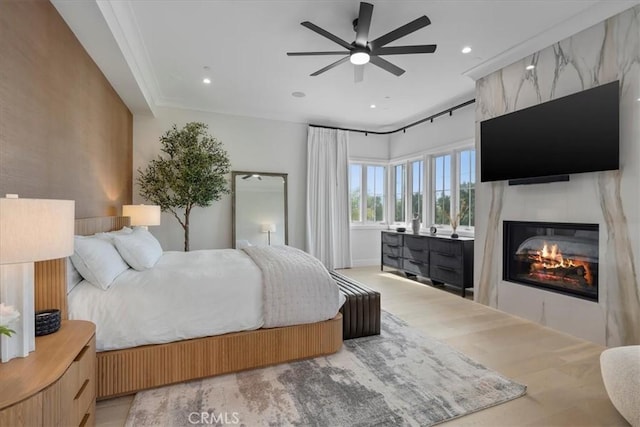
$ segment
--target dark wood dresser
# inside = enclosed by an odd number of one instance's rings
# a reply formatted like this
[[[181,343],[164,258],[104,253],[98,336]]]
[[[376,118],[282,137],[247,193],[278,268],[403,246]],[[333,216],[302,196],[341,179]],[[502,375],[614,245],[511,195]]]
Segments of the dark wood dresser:
[[[381,246],[381,269],[387,266],[404,272],[409,275],[420,276],[428,278],[435,284],[445,283],[460,289],[462,296],[466,295],[464,289],[473,287],[474,238],[461,237],[456,239],[448,237],[423,234],[414,234],[391,231],[382,231]]]

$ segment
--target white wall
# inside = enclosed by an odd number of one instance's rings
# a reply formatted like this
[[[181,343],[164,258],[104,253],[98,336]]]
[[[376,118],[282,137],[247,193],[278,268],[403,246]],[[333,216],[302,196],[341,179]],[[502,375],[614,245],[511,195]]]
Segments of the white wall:
[[[289,199],[289,244],[299,248],[305,248],[306,151],[307,125],[303,124],[170,108],[159,108],[156,117],[136,115],[134,119],[134,179],[138,168],[145,168],[149,161],[159,154],[159,137],[175,123],[180,127],[191,121],[200,121],[208,124],[210,133],[221,141],[229,154],[233,170],[288,173]],[[351,132],[349,136],[350,157],[385,162],[391,158],[446,145],[473,137],[473,117],[466,111],[474,109],[466,107],[455,112],[452,117],[445,116],[407,130],[406,134],[376,135]],[[191,214],[191,249],[231,248],[231,196],[227,195],[208,208],[194,208]],[[380,226],[351,228],[352,257],[354,266],[377,265],[380,259]],[[163,213],[161,226],[151,227],[151,232],[158,238],[165,250],[183,250],[183,232],[176,219],[170,213]],[[143,203],[137,184],[134,184],[133,203]]]
[[[349,155],[352,158],[367,159],[386,161],[389,159],[389,135],[365,134],[357,132],[349,132]]]
[[[449,147],[457,143],[472,140],[475,136],[475,103],[455,111],[452,116],[446,115],[434,119],[433,124],[429,121],[408,129],[404,132],[400,131],[390,135],[389,159],[395,159],[429,151],[445,150]]]
[[[160,153],[159,137],[175,123],[179,127],[191,121],[200,121],[209,125],[209,132],[223,143],[230,157],[232,170],[288,173],[289,245],[304,249],[305,243],[306,154],[307,125],[303,124],[168,108],[159,108],[156,117],[134,116],[134,151],[133,155],[134,181],[137,176],[137,169],[146,167],[149,161]],[[231,194],[207,208],[193,208],[191,215],[191,249],[230,248],[232,239]],[[159,240],[165,250],[183,250],[183,230],[171,214],[163,213],[161,225],[149,229]],[[133,203],[142,203],[137,184],[133,184]]]

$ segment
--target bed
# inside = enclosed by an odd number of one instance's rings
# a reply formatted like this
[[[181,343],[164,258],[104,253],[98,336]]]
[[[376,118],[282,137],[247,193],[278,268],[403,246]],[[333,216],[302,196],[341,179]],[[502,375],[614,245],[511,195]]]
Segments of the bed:
[[[207,337],[186,339],[161,344],[139,345],[129,348],[102,351],[97,354],[97,397],[101,399],[134,393],[140,390],[194,379],[334,353],[340,349],[342,342],[342,319],[340,313],[328,320],[290,326],[254,329],[262,319],[255,319],[257,323],[245,325],[248,330]],[[35,279],[36,285],[36,309],[59,308],[65,320],[68,316],[66,259],[36,263]],[[102,217],[76,220],[76,234],[85,235],[116,230],[128,225],[128,217]]]

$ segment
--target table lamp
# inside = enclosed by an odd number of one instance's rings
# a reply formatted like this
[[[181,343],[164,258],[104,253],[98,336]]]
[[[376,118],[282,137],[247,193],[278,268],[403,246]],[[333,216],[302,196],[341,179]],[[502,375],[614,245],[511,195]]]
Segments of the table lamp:
[[[131,221],[130,226],[139,226],[148,230],[148,226],[153,226],[160,225],[161,221],[161,210],[159,205],[148,205],[141,204],[137,205],[123,205],[122,212],[122,216],[129,216]]]
[[[16,195],[7,194],[6,198],[0,198],[0,301],[3,305],[3,309],[0,313],[0,325],[6,326],[15,331],[11,337],[0,335],[0,360],[5,363],[15,357],[26,357],[30,352],[35,350],[34,272],[34,262],[61,258],[71,255],[74,249],[74,216],[75,202],[70,200],[28,199],[21,199]],[[12,323],[5,325],[8,313],[13,311],[9,307],[19,312],[19,317],[14,320],[12,316],[8,318]]]

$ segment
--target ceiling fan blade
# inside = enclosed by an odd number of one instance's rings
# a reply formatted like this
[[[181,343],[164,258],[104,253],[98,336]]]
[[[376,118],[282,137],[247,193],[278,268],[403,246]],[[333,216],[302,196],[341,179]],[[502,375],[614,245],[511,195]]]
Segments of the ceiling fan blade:
[[[404,46],[382,47],[376,49],[372,51],[372,54],[377,55],[386,55],[409,54],[414,54],[433,53],[436,51],[437,45],[431,44],[433,45],[426,45]]]
[[[424,15],[378,38],[370,42],[370,46],[372,49],[381,47],[389,43],[407,35],[413,32],[430,24],[431,22],[427,16]]]
[[[377,56],[370,56],[370,62],[375,65],[397,76],[401,75],[406,71],[387,61]]]
[[[339,51],[324,51],[322,52],[287,52],[288,57],[289,56],[311,56],[330,55],[347,55],[351,52]]]
[[[351,44],[345,41],[323,29],[308,21],[305,21],[300,24],[338,44],[349,50],[350,50],[354,47]]]
[[[365,68],[364,64],[362,65],[355,65],[354,68],[354,82],[357,83],[362,82],[364,77],[364,68]]]
[[[360,3],[359,15],[357,19],[357,29],[355,43],[358,46],[363,48],[367,46],[368,37],[370,28],[373,9],[373,5],[365,2]]]
[[[311,76],[316,76],[329,70],[349,60],[350,56],[344,56],[346,57],[340,59],[329,65],[311,74]]]

